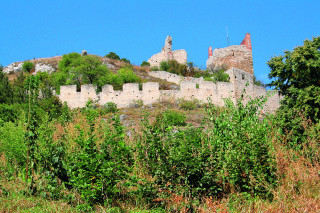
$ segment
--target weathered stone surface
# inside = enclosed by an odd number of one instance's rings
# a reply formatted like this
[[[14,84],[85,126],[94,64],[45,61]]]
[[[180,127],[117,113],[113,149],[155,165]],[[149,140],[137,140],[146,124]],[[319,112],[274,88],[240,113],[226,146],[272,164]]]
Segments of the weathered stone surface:
[[[163,47],[161,52],[156,54],[151,57],[148,61],[149,62],[151,67],[154,66],[160,66],[160,64],[162,61],[175,60],[179,63],[183,64],[186,63],[187,63],[187,53],[184,49],[172,51],[172,38],[171,36],[167,36],[164,47]]]
[[[250,34],[246,34],[246,36],[241,45],[235,45],[224,48],[216,49],[213,52],[213,54],[210,53],[211,49],[209,47],[208,53],[209,51],[209,57],[206,63],[207,67],[207,69],[218,69],[222,68],[229,69],[233,67],[243,70],[251,74],[255,73],[254,72],[253,68],[252,49],[251,43]]]
[[[31,74],[33,74],[34,75],[38,73],[39,72],[48,72],[46,73],[50,74],[56,70],[50,65],[45,64],[41,63],[37,63],[35,66],[35,72]]]
[[[3,72],[7,74],[12,74],[17,73],[22,71],[23,62],[14,62],[3,69]]]

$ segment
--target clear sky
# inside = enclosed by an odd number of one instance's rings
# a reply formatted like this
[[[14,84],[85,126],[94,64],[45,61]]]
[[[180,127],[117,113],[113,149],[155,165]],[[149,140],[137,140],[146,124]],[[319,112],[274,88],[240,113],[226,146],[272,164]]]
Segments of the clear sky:
[[[266,62],[273,56],[282,54],[284,50],[291,50],[298,45],[302,45],[304,40],[320,35],[320,0],[223,0],[163,0],[159,1],[151,0],[43,0],[0,0],[1,17],[0,22],[0,64],[6,66],[13,62],[36,58],[48,57],[86,50],[90,53],[103,56],[111,51],[115,52],[122,58],[126,58],[135,64],[139,64],[161,50],[167,35],[171,35],[173,39],[173,50],[184,49],[188,52],[188,60],[193,62],[200,67],[204,68],[208,55],[208,47],[218,48],[227,47],[226,25],[229,31],[230,45],[239,45],[248,31],[251,35],[253,50],[254,71],[257,78],[265,82],[269,82],[267,77],[269,70]]]

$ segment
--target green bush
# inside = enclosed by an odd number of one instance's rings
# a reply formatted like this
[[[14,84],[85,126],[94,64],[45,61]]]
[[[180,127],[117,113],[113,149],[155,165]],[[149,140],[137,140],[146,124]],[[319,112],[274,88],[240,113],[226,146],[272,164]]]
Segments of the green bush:
[[[171,126],[185,126],[186,124],[186,117],[182,112],[174,110],[165,110],[165,111],[160,113],[156,116],[156,120],[154,126],[157,127],[158,127],[164,130],[168,127]]]
[[[97,138],[94,133],[96,127],[95,122],[98,113],[92,109],[86,109],[84,112],[87,118],[90,128],[87,136],[84,135],[84,130],[79,127],[77,127],[79,134],[75,139],[76,147],[77,151],[73,152],[68,155],[65,163],[70,180],[70,184],[79,191],[84,200],[90,204],[103,203],[107,204],[107,203],[112,202],[112,199],[118,196],[120,192],[117,185],[128,177],[128,172],[130,172],[130,165],[132,162],[130,146],[129,148],[124,142],[123,128],[120,123],[120,119],[116,115],[113,119],[112,126],[108,125],[104,126],[103,131],[106,136],[101,144],[96,143]]]
[[[131,64],[130,62],[131,61],[125,58],[121,58],[121,62],[122,61],[126,63]]]
[[[186,100],[182,99],[181,101],[180,99],[179,105],[178,105],[180,109],[187,110],[196,110],[194,109],[198,108],[199,103],[198,103],[199,101],[195,99],[193,100]]]
[[[160,70],[163,71],[168,71],[169,69],[169,65],[167,61],[162,61],[160,64]]]
[[[141,82],[141,79],[133,72],[132,68],[128,67],[124,67],[117,71],[118,76],[122,79],[123,83],[137,83]]]
[[[29,61],[25,61],[22,66],[22,70],[26,72],[30,73],[34,68],[35,67],[33,63]]]
[[[8,168],[12,173],[16,173],[23,170],[26,162],[27,156],[27,145],[25,136],[26,132],[25,127],[23,122],[22,121],[17,124],[11,122],[7,122],[3,124],[0,128],[0,153],[3,153],[9,165]]]
[[[0,104],[3,103],[12,103],[13,101],[13,89],[11,83],[9,81],[8,77],[4,72],[3,74],[2,69],[0,69]]]
[[[143,61],[141,64],[141,66],[150,66],[150,63],[146,61]]]
[[[153,66],[153,68],[152,66],[150,70],[153,71],[160,71],[160,68],[157,66]]]
[[[106,58],[115,59],[116,60],[120,60],[120,57],[114,52],[110,52],[106,55],[105,56]]]
[[[7,122],[15,122],[19,116],[23,111],[24,106],[23,106],[19,104],[10,105],[6,104],[0,104],[0,126]]]
[[[118,111],[117,106],[118,105],[113,102],[108,102],[101,108],[103,109],[105,113],[114,113]]]
[[[251,101],[247,106],[243,106],[239,100],[236,107],[230,100],[226,101],[226,109],[218,115],[216,107],[210,104],[207,110],[208,114],[204,132],[203,128],[188,128],[174,132],[170,125],[165,128],[160,125],[151,126],[146,116],[143,122],[144,129],[137,144],[138,159],[148,173],[152,175],[159,187],[165,191],[182,195],[185,197],[201,198],[204,194],[208,196],[215,196],[219,197],[235,191],[240,192],[247,192],[253,195],[266,196],[271,195],[272,186],[276,184],[275,164],[274,159],[271,153],[272,149],[269,138],[272,127],[268,119],[260,120],[257,113],[258,109],[263,105],[264,101],[256,99]]]

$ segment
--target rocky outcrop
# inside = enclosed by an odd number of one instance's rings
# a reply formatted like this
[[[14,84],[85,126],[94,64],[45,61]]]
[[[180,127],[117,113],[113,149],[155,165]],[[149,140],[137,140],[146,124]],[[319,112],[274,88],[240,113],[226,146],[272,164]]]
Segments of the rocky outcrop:
[[[13,74],[18,73],[22,71],[22,67],[24,62],[16,62],[9,65],[3,69],[3,72],[7,74]],[[38,73],[39,72],[46,72],[50,74],[51,73],[55,71],[55,70],[51,65],[43,63],[36,63],[35,66],[35,70],[32,74],[34,75]]]
[[[31,74],[33,74],[34,75],[38,73],[39,72],[48,72],[46,73],[50,74],[56,70],[50,65],[41,63],[39,63],[35,65],[35,72]]]
[[[3,72],[7,74],[12,74],[17,73],[22,71],[22,68],[23,62],[14,62],[3,69]]]

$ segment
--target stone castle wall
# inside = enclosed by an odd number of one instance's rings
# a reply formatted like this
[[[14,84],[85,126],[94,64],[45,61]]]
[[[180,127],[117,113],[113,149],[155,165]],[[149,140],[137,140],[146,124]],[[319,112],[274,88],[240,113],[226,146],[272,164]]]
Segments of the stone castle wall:
[[[246,92],[244,102],[246,102],[252,98],[259,97],[268,95],[266,89],[255,85],[253,85],[253,75],[252,75],[240,69],[232,68],[227,71],[230,77],[230,82],[215,82],[199,80],[198,83],[194,78],[189,80],[168,72],[160,71],[156,72],[159,78],[169,80],[176,81],[180,86],[180,90],[159,90],[159,82],[152,82],[144,83],[141,90],[139,90],[139,85],[135,83],[123,84],[123,91],[115,91],[111,85],[105,85],[100,93],[96,93],[96,88],[92,85],[81,85],[81,92],[76,92],[76,85],[62,86],[60,88],[60,93],[59,97],[62,102],[66,102],[70,108],[85,107],[86,102],[91,99],[102,105],[106,104],[108,102],[113,102],[117,104],[119,108],[129,107],[137,101],[142,101],[146,105],[155,103],[160,101],[169,100],[185,99],[188,100],[196,99],[205,102],[210,98],[215,105],[224,106],[224,98],[230,98],[235,103],[241,96],[242,91],[245,89]],[[280,105],[280,101],[282,98],[276,90],[267,101],[265,111],[275,111]]]

